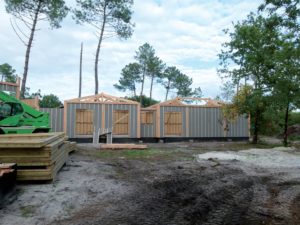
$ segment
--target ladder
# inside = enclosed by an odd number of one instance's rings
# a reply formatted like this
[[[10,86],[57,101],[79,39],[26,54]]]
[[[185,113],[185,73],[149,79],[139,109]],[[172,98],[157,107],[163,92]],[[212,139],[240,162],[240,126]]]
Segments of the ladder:
[[[114,125],[118,123],[120,121],[129,116],[128,114],[120,118],[116,121],[113,123],[112,127],[108,128],[99,128],[97,132],[96,129],[96,127],[94,127],[93,140],[93,144],[98,144],[99,142],[99,136],[104,135],[106,135],[106,143],[108,144],[112,144],[112,133]]]
[[[112,139],[113,137],[112,132],[113,128],[100,128],[97,130],[96,131],[96,127],[94,127],[93,140],[93,144],[98,144],[99,142],[99,136],[104,135],[106,135],[106,143],[108,144],[112,144]]]

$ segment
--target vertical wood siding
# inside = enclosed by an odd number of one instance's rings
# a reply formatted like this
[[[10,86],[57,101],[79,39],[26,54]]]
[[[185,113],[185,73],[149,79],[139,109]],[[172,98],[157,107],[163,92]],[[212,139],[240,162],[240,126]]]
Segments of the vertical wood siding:
[[[189,133],[190,137],[206,137],[204,138],[213,137],[224,137],[222,124],[221,122],[223,118],[222,117],[222,113],[220,108],[206,108],[190,107],[189,110]]]
[[[129,135],[129,110],[114,110],[113,113],[113,134],[118,135]]]
[[[66,123],[67,129],[67,135],[71,138],[84,137],[82,136],[88,137],[92,137],[92,134],[88,135],[77,135],[76,132],[76,111],[79,109],[83,109],[90,110],[93,114],[93,123],[96,130],[97,130],[102,127],[101,126],[102,105],[101,104],[83,103],[67,103],[67,114],[66,119],[67,119]]]
[[[143,111],[140,113],[152,113],[152,116],[148,116],[151,118],[147,118],[146,114],[144,119],[143,121],[142,115],[141,118],[141,125],[140,123],[141,129],[141,137],[154,137],[157,135],[155,134],[156,128],[156,112],[154,111]],[[146,122],[148,123],[143,123]]]
[[[175,136],[197,138],[214,138],[225,137],[225,135],[222,123],[223,119],[222,112],[221,108],[190,107],[166,106],[161,106],[160,111],[160,137],[172,136],[165,129],[166,112],[180,112],[182,115],[182,130],[181,135],[173,135]],[[248,122],[246,116],[241,116],[235,121],[230,122],[229,126],[229,130],[226,137],[248,137]]]
[[[76,121],[75,134],[78,135],[92,135],[94,130],[94,119],[93,110],[81,109],[76,109]]]
[[[76,135],[76,109],[85,109],[93,111],[93,121],[95,129],[104,128],[111,128],[113,124],[113,114],[114,110],[128,110],[129,112],[128,125],[129,123],[128,131],[129,135],[113,135],[115,136],[137,138],[137,125],[138,127],[137,120],[137,105],[107,104],[80,103],[67,103],[67,107],[66,124],[67,135],[71,138],[79,138],[83,135]],[[104,113],[104,118],[102,118],[102,109]],[[84,135],[88,137],[92,137],[92,135]]]
[[[182,137],[186,137],[186,107],[165,106],[161,106],[160,113],[160,137],[171,136]],[[165,116],[168,115],[167,112],[180,112],[182,116],[181,117],[181,118],[182,130],[180,135],[168,135],[168,130],[165,130],[165,126],[164,125],[166,120]]]
[[[182,122],[183,124],[182,117],[182,112],[165,112],[164,115],[164,128],[165,136],[171,135],[177,136],[181,136],[182,134]]]
[[[62,108],[41,108],[39,109],[41,112],[45,112],[49,113],[51,127],[51,131],[54,132],[63,132],[63,121],[64,109]]]
[[[105,107],[105,121],[106,127],[112,127],[114,118],[113,119],[113,114],[114,110],[128,110],[129,112],[129,122],[128,120],[129,126],[129,134],[127,135],[121,135],[119,136],[124,136],[134,138],[138,137],[137,136],[137,129],[138,123],[137,125],[138,117],[138,111],[137,113],[138,108],[137,105],[133,105],[111,104],[106,104]],[[114,135],[117,136],[119,135]]]

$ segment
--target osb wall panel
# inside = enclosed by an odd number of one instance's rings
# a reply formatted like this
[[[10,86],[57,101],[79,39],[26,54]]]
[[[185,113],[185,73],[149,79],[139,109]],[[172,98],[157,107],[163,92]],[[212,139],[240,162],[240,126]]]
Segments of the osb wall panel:
[[[114,110],[113,113],[113,134],[120,135],[129,135],[129,110]]]
[[[165,112],[164,115],[164,135],[167,136],[172,135],[177,136],[181,136],[182,134],[182,122],[183,124],[182,117],[182,112]]]
[[[78,135],[92,135],[94,130],[94,115],[93,110],[83,109],[76,109],[76,123],[75,134]]]

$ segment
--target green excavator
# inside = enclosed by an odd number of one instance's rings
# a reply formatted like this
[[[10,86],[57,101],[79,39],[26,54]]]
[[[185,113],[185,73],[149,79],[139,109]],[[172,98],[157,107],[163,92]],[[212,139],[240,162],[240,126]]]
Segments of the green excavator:
[[[14,97],[9,95],[2,91],[0,91],[0,134],[18,134],[41,133],[46,133],[50,131],[50,122],[48,113],[41,112],[37,110],[26,104]]]

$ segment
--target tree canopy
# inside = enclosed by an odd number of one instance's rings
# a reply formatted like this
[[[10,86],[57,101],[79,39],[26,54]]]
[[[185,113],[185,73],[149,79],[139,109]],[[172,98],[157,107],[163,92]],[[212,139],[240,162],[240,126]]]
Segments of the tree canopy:
[[[39,102],[39,106],[42,108],[54,108],[61,107],[63,104],[62,103],[57,96],[53,94],[48,94],[50,95],[43,95],[41,100]]]
[[[144,95],[142,98],[143,98],[143,102],[141,103],[144,103],[140,106],[145,107],[146,107],[159,103],[159,101],[154,99],[149,99],[151,98]],[[132,96],[130,97],[126,97],[127,99],[135,101],[140,102],[140,96]]]
[[[141,105],[143,105],[144,86],[146,77],[149,73],[150,69],[149,68],[150,63],[151,65],[151,60],[153,60],[155,56],[155,50],[150,44],[146,43],[145,43],[137,49],[139,50],[135,52],[135,56],[134,57],[138,64],[140,65],[141,69],[141,84],[140,101]]]
[[[170,91],[176,91],[177,96],[185,97],[189,96],[202,95],[201,87],[199,87],[193,91],[191,87],[192,83],[192,79],[187,76],[174,66],[167,66],[155,53],[155,49],[149,43],[145,43],[140,46],[136,52],[134,57],[137,62],[130,63],[123,68],[121,74],[121,78],[119,79],[119,83],[115,84],[114,87],[121,91],[125,91],[130,90],[133,94],[134,98],[140,101],[141,105],[145,105],[143,103],[145,82],[148,77],[150,80],[150,85],[149,102],[151,103],[152,97],[153,87],[156,82],[162,85],[166,89],[165,100],[167,100],[169,95]],[[140,84],[140,93],[139,98],[137,98],[137,84]]]
[[[258,14],[251,13],[245,20],[234,25],[234,31],[229,33],[230,41],[224,43],[222,51],[220,55],[220,67],[219,72],[221,77],[229,79],[232,82],[226,84],[226,89],[230,91],[233,85],[237,86],[237,93],[233,99],[233,103],[236,107],[239,114],[249,112],[253,121],[254,144],[258,139],[258,134],[261,129],[261,124],[265,116],[269,114],[271,108],[276,112],[281,111],[285,112],[284,123],[284,144],[287,145],[287,129],[289,114],[293,107],[297,106],[297,102],[299,102],[300,94],[299,43],[299,10],[296,5],[299,1],[282,1],[268,0],[260,6]],[[245,84],[252,85],[245,101],[240,101],[240,90],[244,92],[245,88],[241,87],[241,80],[245,80]]]
[[[11,68],[13,67],[7,63],[5,63],[0,65],[0,71],[1,81],[7,82],[16,83],[17,77],[15,69]]]
[[[177,83],[176,82],[178,81],[177,77],[180,76],[181,71],[174,66],[171,67],[167,67],[164,71],[160,80],[160,82],[162,85],[166,90],[165,101],[168,99],[169,92],[177,87]]]
[[[121,91],[125,91],[128,90],[132,92],[133,94],[133,96],[137,96],[136,90],[137,90],[136,84],[137,86],[137,84],[142,82],[141,75],[142,71],[141,70],[141,65],[137,63],[130,63],[123,68],[121,73],[121,77],[118,84],[114,84],[114,87]]]

